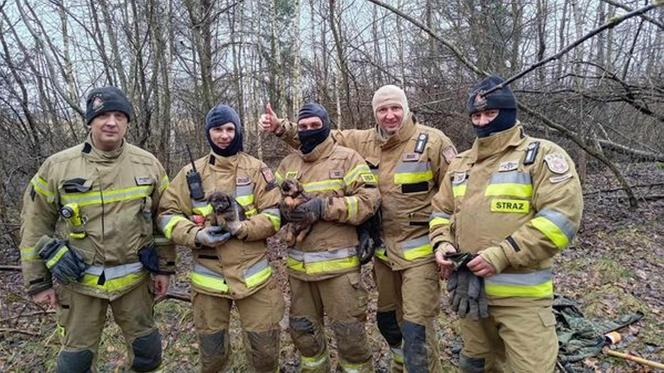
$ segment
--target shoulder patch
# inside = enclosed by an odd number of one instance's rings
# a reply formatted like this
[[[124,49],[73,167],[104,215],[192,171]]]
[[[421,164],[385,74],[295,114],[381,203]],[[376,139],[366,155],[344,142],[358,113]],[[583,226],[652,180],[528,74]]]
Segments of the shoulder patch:
[[[559,183],[569,179],[573,176],[570,172],[569,174],[567,174],[559,176],[553,176],[549,178],[549,181],[552,183]]]
[[[569,169],[569,165],[567,161],[563,155],[559,153],[552,153],[544,156],[544,160],[548,167],[551,172],[558,174],[562,174],[566,173]]]
[[[443,149],[442,153],[443,157],[448,164],[456,157],[457,153],[457,152],[454,146],[450,145]]]
[[[270,168],[266,166],[265,166],[261,168],[261,173],[267,185],[267,190],[271,190],[277,186],[276,178]]]

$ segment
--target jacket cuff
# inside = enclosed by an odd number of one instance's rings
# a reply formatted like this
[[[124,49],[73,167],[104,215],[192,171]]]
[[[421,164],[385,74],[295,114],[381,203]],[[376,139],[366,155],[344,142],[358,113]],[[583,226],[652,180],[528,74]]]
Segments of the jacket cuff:
[[[498,246],[494,246],[486,249],[480,252],[480,256],[494,267],[497,273],[501,273],[505,268],[509,266],[509,261],[507,257],[504,253],[502,247]]]
[[[46,281],[39,283],[28,286],[27,293],[29,296],[33,296],[43,291],[50,289],[53,285],[51,281]]]

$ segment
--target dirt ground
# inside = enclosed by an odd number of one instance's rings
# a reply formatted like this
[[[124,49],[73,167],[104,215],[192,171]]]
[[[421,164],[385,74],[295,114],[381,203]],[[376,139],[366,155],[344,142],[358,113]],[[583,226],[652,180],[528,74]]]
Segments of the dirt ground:
[[[664,272],[664,164],[639,164],[622,167],[631,185],[646,185],[636,189],[641,205],[637,211],[631,211],[622,192],[611,190],[618,187],[610,174],[603,172],[593,174],[585,181],[583,225],[573,245],[556,258],[556,291],[579,302],[586,316],[613,319],[622,314],[640,311],[646,315],[641,321],[619,331],[624,339],[613,348],[659,362],[664,362],[664,304],[662,276]],[[24,292],[20,272],[0,270],[0,372],[36,372],[53,370],[59,343],[55,330],[54,311],[42,308],[30,302]],[[190,302],[168,299],[156,305],[156,315],[163,336],[164,354],[163,372],[187,372],[196,370],[198,363],[197,339],[194,333]],[[441,353],[440,358],[446,371],[454,371],[461,342],[455,333],[456,319],[447,309],[447,296],[442,293],[437,328]],[[124,370],[126,350],[120,331],[110,318],[99,348],[98,367],[100,372],[115,372]],[[386,373],[389,362],[388,350],[375,325],[376,292],[369,265],[363,268],[363,280],[371,294],[367,329],[377,371]],[[649,370],[638,364],[602,355],[574,364],[574,369],[580,372],[644,372]],[[298,356],[286,331],[287,321],[282,321],[281,372],[295,372],[298,364]],[[237,372],[248,371],[236,311],[232,325],[233,370]],[[188,292],[187,270],[191,268],[191,257],[187,249],[179,249],[178,271],[173,287],[178,292]],[[280,283],[288,300],[283,257],[285,248],[271,242],[271,255]],[[15,248],[0,248],[2,265],[18,265],[18,252]],[[328,333],[332,352],[336,345]]]

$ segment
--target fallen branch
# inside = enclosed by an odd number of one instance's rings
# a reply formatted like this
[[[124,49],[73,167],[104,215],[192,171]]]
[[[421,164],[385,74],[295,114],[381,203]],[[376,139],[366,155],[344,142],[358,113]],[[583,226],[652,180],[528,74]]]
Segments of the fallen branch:
[[[664,364],[663,364],[632,355],[627,354],[616,351],[606,348],[605,347],[604,351],[607,355],[624,359],[636,362],[640,364],[659,369],[664,369]]]
[[[611,189],[606,189],[594,191],[590,191],[583,193],[584,195],[585,196],[597,194],[602,193],[606,193],[620,191],[625,190],[622,188],[613,188]],[[653,183],[651,184],[644,184],[632,185],[629,187],[634,188],[644,188],[660,186],[664,186],[664,183]]]
[[[191,302],[191,296],[189,293],[183,292],[172,292],[170,290],[162,300],[167,299],[173,299],[182,301],[187,302]]]
[[[3,320],[1,321],[7,321],[16,319],[24,317],[40,316],[41,315],[55,314],[57,312],[54,310],[45,310],[43,311],[39,311],[26,314],[22,314],[10,317]]]
[[[0,328],[0,333],[17,333],[24,334],[32,336],[41,336],[41,333],[36,333],[21,329],[5,328]]]
[[[0,270],[3,271],[21,271],[21,266],[11,265],[0,265]]]

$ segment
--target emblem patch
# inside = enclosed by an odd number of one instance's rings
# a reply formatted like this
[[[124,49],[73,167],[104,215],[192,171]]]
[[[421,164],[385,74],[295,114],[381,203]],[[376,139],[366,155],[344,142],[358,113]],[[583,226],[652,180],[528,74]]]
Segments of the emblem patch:
[[[413,153],[406,153],[402,156],[402,160],[407,162],[420,160],[419,159],[419,154],[417,153],[411,152]]]
[[[561,182],[569,179],[572,178],[572,174],[564,174],[566,175],[558,176],[553,176],[549,178],[549,181],[552,183],[559,183]]]
[[[248,176],[238,176],[236,179],[236,185],[246,185],[250,184],[251,180]]]
[[[455,172],[453,178],[452,183],[455,184],[460,184],[464,182],[465,181],[467,177],[467,173],[465,171],[463,172]]]
[[[93,98],[92,107],[95,112],[96,111],[100,110],[103,106],[104,102],[101,97],[97,96]]]
[[[137,186],[152,185],[154,182],[152,178],[150,177],[136,177],[135,180]]]
[[[442,154],[444,158],[448,164],[451,163],[452,159],[457,155],[456,148],[455,150],[454,146],[449,146],[444,149],[443,148]]]
[[[520,161],[516,161],[512,160],[511,161],[501,162],[498,170],[499,172],[503,172],[515,170],[518,168],[519,162]]]
[[[549,154],[543,158],[551,172],[559,174],[565,174],[569,169],[569,165],[567,161],[563,155],[559,153],[555,153]]]
[[[475,97],[474,101],[474,105],[476,109],[481,111],[482,110],[486,107],[487,103],[487,101],[483,94],[485,92],[483,91],[479,91]]]
[[[329,175],[330,178],[333,179],[339,179],[343,178],[343,170],[330,170]]]
[[[262,169],[261,167],[261,173],[265,181],[269,184],[274,182],[275,181],[275,177],[271,170],[267,167],[263,167]]]

